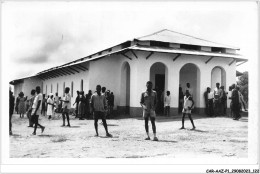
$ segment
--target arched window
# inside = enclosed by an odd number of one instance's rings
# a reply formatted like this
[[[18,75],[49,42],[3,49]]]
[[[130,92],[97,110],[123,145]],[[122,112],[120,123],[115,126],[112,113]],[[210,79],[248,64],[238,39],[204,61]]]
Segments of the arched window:
[[[45,93],[47,96],[47,83],[46,86],[46,93]]]
[[[51,83],[51,94],[53,91],[53,85]]]
[[[73,97],[73,80],[71,83],[71,97]]]

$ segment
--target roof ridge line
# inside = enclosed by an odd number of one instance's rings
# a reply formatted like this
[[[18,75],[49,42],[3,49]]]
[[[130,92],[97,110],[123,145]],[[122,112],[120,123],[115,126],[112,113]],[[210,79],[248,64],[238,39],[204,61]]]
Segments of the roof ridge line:
[[[182,33],[167,29],[164,29],[171,32],[176,33],[187,36],[193,38],[205,41],[213,43],[227,46],[232,47],[238,49],[240,49],[236,46],[233,46],[229,45],[216,42],[215,42],[208,40],[197,37],[192,36],[187,34]]]

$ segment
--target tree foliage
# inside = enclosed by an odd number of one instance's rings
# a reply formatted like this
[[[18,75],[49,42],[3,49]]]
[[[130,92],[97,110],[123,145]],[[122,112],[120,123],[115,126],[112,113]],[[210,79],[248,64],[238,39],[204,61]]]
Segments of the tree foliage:
[[[248,104],[248,71],[242,73],[244,74],[238,78],[238,82],[237,83],[240,87],[240,91],[244,97],[244,99]]]

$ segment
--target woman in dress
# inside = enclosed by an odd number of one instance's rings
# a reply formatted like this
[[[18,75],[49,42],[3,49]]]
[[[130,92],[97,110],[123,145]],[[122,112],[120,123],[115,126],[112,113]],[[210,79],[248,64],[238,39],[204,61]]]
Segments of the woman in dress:
[[[53,98],[53,94],[51,92],[50,95],[48,96],[50,96],[47,100],[47,116],[49,116],[48,119],[51,119],[51,117],[53,114],[54,102]]]
[[[79,120],[83,120],[85,115],[85,100],[84,91],[81,91],[79,94],[79,99],[78,110],[78,114]]]
[[[24,115],[26,111],[26,104],[25,106],[27,98],[28,97],[24,97],[24,93],[22,92],[20,92],[19,97],[19,102],[18,109],[20,116],[20,118],[24,118]]]

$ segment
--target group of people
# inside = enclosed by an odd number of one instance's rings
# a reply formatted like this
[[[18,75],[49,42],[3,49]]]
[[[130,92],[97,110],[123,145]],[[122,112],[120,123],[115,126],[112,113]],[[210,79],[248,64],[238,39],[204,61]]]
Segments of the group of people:
[[[43,95],[41,92],[41,88],[37,85],[36,89],[31,91],[31,96],[28,100],[29,104],[28,111],[27,115],[29,120],[29,127],[34,127],[33,135],[36,135],[37,128],[40,126],[42,134],[46,128],[39,123],[39,116],[44,115],[45,109],[47,103],[47,115],[52,114],[55,103],[62,104],[61,108],[62,114],[62,118],[63,122],[62,127],[64,127],[67,118],[67,124],[66,126],[70,127],[70,121],[69,114],[71,107],[71,101],[70,88],[68,87],[65,88],[65,95],[62,100],[56,93],[58,100],[54,99],[52,94],[49,95],[47,100],[45,104],[45,101]],[[106,131],[106,136],[113,137],[108,131],[106,120],[106,116],[105,112],[107,109],[107,97],[105,93],[101,93],[101,86],[97,85],[95,94],[91,95],[90,101],[90,105],[93,112],[94,121],[94,125],[96,133],[96,136],[99,136],[98,131],[98,126],[97,124],[99,119],[102,119],[103,125]],[[12,91],[9,88],[9,134],[12,135],[12,117],[14,109],[15,101]]]
[[[88,94],[84,95],[84,91],[77,91],[77,96],[73,105],[73,107],[76,103],[75,112],[76,118],[79,118],[79,120],[89,119],[93,114],[93,110],[91,106],[91,98],[93,94],[92,95],[92,90],[90,90],[89,89]],[[106,116],[108,116],[113,112],[114,104],[114,96],[113,92],[110,92],[110,90],[106,90],[106,87],[102,87],[101,92],[105,97],[107,105],[108,106],[105,113],[106,113]]]
[[[215,116],[226,115],[227,105],[227,100],[229,99],[231,100],[230,107],[231,111],[230,116],[234,118],[234,120],[237,120],[242,117],[240,115],[240,111],[242,110],[242,106],[243,106],[245,111],[247,111],[243,97],[243,96],[239,90],[239,86],[234,84],[229,87],[229,92],[224,91],[224,86],[220,86],[220,84],[216,82],[216,87],[212,92],[210,87],[207,87],[207,89],[204,93],[205,105],[206,103],[205,113],[209,116]]]

